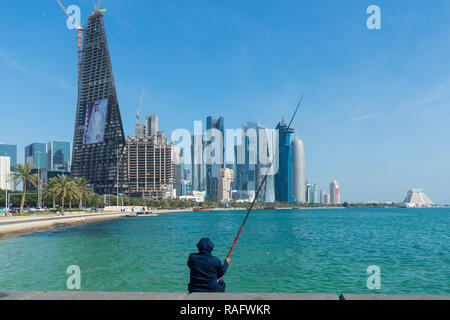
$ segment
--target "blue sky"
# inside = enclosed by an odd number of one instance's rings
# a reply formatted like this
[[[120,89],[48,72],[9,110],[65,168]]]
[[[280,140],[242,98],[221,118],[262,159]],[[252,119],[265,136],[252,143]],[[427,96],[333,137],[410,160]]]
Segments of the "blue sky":
[[[402,201],[409,187],[423,188],[431,199],[439,203],[450,203],[450,124],[450,57],[450,4],[449,0],[419,1],[312,1],[290,0],[229,1],[223,0],[172,1],[104,0],[105,20],[119,100],[126,134],[133,134],[136,110],[142,88],[145,92],[142,114],[158,114],[161,128],[168,132],[179,127],[193,130],[193,120],[205,120],[206,116],[224,116],[226,128],[238,128],[246,121],[259,121],[262,125],[275,127],[282,116],[289,118],[301,94],[305,94],[304,105],[294,124],[305,144],[307,175],[323,189],[329,189],[329,184],[335,177],[341,185],[342,199],[353,202],[371,200]],[[3,124],[0,129],[0,142],[19,145],[18,159],[22,161],[25,144],[55,140],[72,141],[76,103],[76,31],[66,29],[66,17],[55,0],[40,1],[11,1],[0,4],[1,41],[0,46],[0,112]],[[382,30],[368,30],[366,8],[372,4],[380,5],[382,15]],[[84,21],[92,13],[95,0],[63,0],[64,6],[80,5]]]

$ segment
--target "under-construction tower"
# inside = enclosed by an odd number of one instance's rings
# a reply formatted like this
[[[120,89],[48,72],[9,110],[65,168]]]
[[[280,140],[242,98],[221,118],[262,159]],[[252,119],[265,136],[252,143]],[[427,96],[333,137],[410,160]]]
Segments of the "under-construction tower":
[[[89,18],[87,26],[84,30],[83,48],[82,50],[78,83],[78,99],[75,123],[72,166],[72,176],[76,178],[80,177],[88,179],[97,194],[111,194],[126,192],[127,187],[126,178],[126,166],[122,165],[125,139],[115,85],[103,18],[103,13],[97,9]]]

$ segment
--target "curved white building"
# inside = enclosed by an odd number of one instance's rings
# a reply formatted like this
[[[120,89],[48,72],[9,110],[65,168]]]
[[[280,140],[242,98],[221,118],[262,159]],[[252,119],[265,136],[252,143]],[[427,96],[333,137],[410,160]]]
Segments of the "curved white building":
[[[330,184],[330,200],[331,204],[339,204],[341,203],[340,196],[339,185],[337,181],[336,180],[332,180],[334,181]]]
[[[303,141],[297,138],[292,141],[291,145],[292,149],[292,198],[297,200],[297,202],[302,203],[306,202],[306,168],[304,146]]]

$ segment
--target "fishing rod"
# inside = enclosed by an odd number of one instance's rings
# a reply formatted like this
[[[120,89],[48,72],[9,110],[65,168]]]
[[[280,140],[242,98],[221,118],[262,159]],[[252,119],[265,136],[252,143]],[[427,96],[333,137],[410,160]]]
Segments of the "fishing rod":
[[[266,181],[270,170],[273,165],[274,159],[276,159],[278,155],[279,151],[279,147],[275,156],[272,160],[263,179],[260,184],[258,188],[254,198],[249,208],[244,220],[236,237],[227,257],[227,259],[229,259],[235,247],[244,227],[250,214],[253,209],[253,208]],[[290,128],[300,107],[303,100],[303,96],[302,96],[293,115],[291,119],[288,127],[285,131],[282,138],[281,143],[282,144],[284,143],[285,139]]]

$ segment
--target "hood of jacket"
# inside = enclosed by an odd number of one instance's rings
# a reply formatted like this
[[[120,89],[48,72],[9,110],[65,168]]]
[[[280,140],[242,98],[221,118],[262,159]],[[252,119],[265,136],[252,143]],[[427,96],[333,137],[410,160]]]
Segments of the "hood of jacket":
[[[200,253],[206,253],[211,254],[212,251],[214,247],[214,245],[210,239],[208,238],[203,238],[198,242],[197,247]]]

